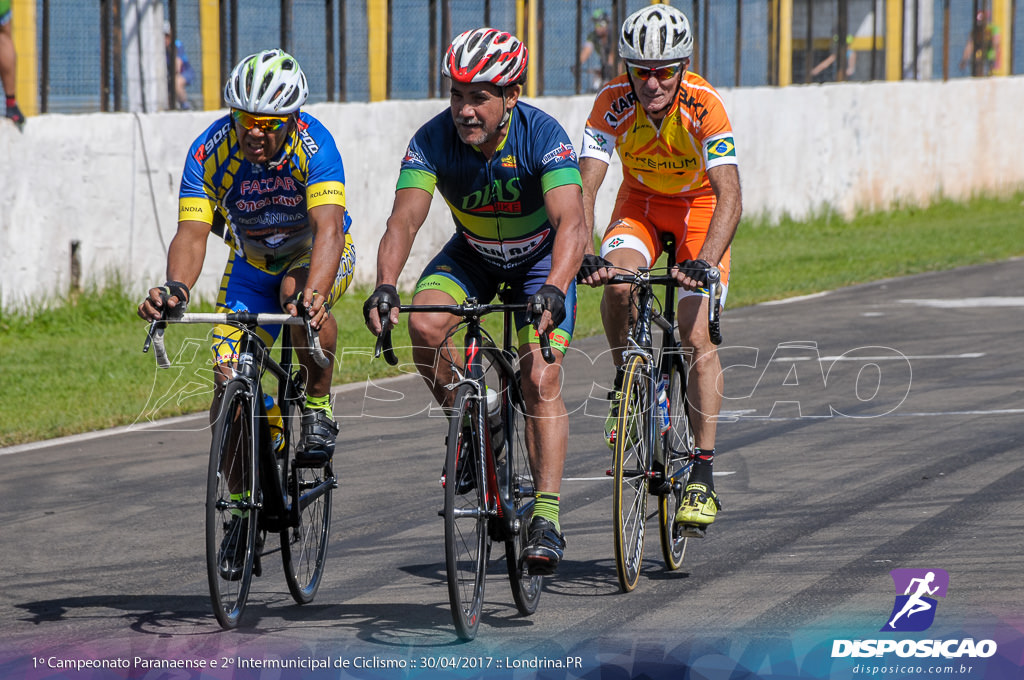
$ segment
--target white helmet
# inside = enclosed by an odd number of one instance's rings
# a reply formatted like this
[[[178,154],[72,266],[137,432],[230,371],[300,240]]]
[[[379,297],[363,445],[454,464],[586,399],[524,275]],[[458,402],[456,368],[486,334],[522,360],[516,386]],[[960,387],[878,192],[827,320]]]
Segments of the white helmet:
[[[283,115],[293,113],[301,107],[308,95],[307,81],[297,61],[281,49],[271,49],[247,56],[236,65],[229,76],[224,88],[224,99],[229,107],[255,114],[272,115]]]
[[[442,64],[442,74],[458,82],[466,83],[477,82],[488,82],[501,87],[522,82],[525,77],[528,58],[527,48],[514,36],[509,33],[492,28],[480,28],[467,31],[456,37],[448,48]]]
[[[629,16],[622,25],[618,47],[619,55],[625,60],[681,60],[691,56],[693,47],[693,38],[688,19],[680,10],[668,5],[657,4],[647,6]]]

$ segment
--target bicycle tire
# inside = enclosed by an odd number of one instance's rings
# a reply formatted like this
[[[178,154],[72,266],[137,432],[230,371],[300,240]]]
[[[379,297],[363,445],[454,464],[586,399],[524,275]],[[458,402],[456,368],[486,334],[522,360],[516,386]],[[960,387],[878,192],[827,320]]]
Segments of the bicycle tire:
[[[617,577],[624,592],[629,592],[636,587],[643,558],[648,482],[647,473],[650,468],[650,429],[652,425],[650,390],[651,366],[647,359],[638,355],[631,355],[626,360],[616,427],[613,466],[613,505],[614,539]]]
[[[450,421],[446,449],[444,509],[445,553],[448,591],[453,620],[458,636],[465,641],[474,639],[478,630],[483,604],[486,571],[490,548],[487,511],[484,494],[485,482],[481,473],[484,468],[483,449],[480,434],[485,426],[485,411],[472,385],[463,385],[457,392]],[[471,456],[472,463],[460,465],[460,457]]]
[[[295,467],[292,460],[290,472],[285,480],[289,501],[293,508],[298,504],[299,526],[283,528],[280,534],[284,574],[291,595],[298,604],[308,604],[314,599],[322,581],[326,562],[331,522],[333,487],[327,487],[320,496],[304,502],[303,497],[305,492],[318,487],[334,476],[330,465],[324,468],[307,468]],[[301,440],[300,410],[294,403],[285,416],[285,425],[289,430],[289,448],[294,452]]]
[[[504,458],[507,469],[506,475],[507,483],[503,491],[510,499],[519,523],[518,530],[513,537],[505,542],[506,563],[514,601],[519,612],[525,616],[533,614],[537,608],[543,585],[543,576],[529,574],[520,558],[528,540],[529,526],[535,500],[535,487],[525,438],[525,407],[521,399],[513,397],[513,391],[506,387],[503,391],[509,395],[505,400],[505,441]],[[519,376],[518,371],[514,379],[518,386]]]
[[[666,459],[665,477],[673,480],[671,490],[659,497],[658,509],[662,555],[668,570],[675,570],[682,566],[688,540],[685,536],[675,537],[673,529],[675,515],[682,502],[683,492],[687,483],[695,443],[686,395],[686,375],[682,360],[678,357],[673,357],[670,364],[668,393],[669,399],[670,430],[663,437],[662,444]]]
[[[242,380],[231,380],[225,387],[219,412],[214,424],[207,481],[206,514],[206,560],[211,603],[218,622],[225,629],[236,628],[245,607],[257,556],[257,542],[259,471],[257,463],[258,441],[255,404],[250,385]],[[239,549],[244,549],[240,571],[236,571],[237,558],[222,564],[229,555],[222,555],[222,546],[229,549],[231,544],[242,540],[241,547],[236,543],[232,553],[237,556]],[[232,489],[241,497],[232,500]]]

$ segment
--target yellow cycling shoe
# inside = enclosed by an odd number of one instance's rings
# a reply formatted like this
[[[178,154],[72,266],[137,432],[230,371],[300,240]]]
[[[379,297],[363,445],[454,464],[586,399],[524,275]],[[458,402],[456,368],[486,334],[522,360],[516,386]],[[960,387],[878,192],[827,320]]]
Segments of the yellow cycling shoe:
[[[708,526],[714,522],[717,512],[722,507],[714,490],[701,483],[691,483],[686,486],[681,504],[675,516],[676,532],[678,536],[703,537]]]

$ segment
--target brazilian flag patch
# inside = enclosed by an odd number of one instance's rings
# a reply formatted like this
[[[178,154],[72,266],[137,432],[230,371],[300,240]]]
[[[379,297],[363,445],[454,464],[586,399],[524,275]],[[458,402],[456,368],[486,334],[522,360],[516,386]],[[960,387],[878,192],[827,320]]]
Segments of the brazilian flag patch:
[[[710,141],[706,145],[706,149],[709,160],[718,158],[735,157],[736,155],[734,143],[732,137],[726,137]]]

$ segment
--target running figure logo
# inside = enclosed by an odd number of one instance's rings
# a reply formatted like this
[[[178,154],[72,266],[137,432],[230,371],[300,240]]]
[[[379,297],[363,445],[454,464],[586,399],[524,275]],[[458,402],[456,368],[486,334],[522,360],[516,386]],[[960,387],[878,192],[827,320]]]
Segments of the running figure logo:
[[[914,632],[924,631],[932,625],[935,616],[937,603],[936,597],[945,597],[949,582],[949,576],[946,571],[939,569],[895,569],[890,572],[898,594],[888,621],[881,631],[891,631]]]

